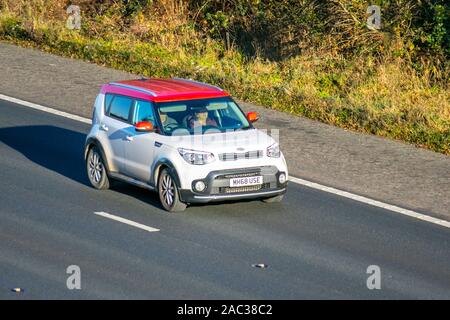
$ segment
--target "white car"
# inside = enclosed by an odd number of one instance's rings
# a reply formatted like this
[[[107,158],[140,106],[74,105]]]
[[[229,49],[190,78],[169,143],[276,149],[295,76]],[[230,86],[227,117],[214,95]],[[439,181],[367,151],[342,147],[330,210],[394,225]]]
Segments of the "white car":
[[[98,189],[108,189],[111,179],[120,180],[158,192],[163,208],[169,211],[183,211],[189,203],[255,198],[268,202],[280,202],[287,189],[288,173],[286,162],[277,142],[267,134],[253,127],[252,122],[258,120],[258,116],[254,111],[245,115],[228,93],[218,87],[191,80],[174,78],[170,79],[143,79],[115,82],[104,85],[95,102],[91,129],[86,139],[85,154],[87,172],[91,185]]]

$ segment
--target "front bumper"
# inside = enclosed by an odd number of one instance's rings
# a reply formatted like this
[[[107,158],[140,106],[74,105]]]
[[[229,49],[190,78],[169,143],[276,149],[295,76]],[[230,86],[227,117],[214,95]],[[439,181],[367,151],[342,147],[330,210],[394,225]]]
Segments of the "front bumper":
[[[192,181],[191,189],[180,189],[180,200],[187,203],[204,203],[212,201],[220,201],[254,198],[265,198],[277,196],[286,192],[287,184],[287,178],[284,184],[279,183],[279,175],[286,172],[279,171],[276,166],[264,166],[262,167],[257,167],[238,169],[211,171],[205,178]],[[253,176],[262,176],[263,180],[262,185],[256,186],[247,186],[234,188],[230,187],[230,178],[251,177]],[[201,192],[194,191],[194,184],[200,180],[206,184],[205,190]]]

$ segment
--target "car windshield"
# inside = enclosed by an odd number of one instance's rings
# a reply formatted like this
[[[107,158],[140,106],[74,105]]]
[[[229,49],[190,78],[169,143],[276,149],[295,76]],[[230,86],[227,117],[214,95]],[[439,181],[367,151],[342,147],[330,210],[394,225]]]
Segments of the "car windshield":
[[[229,97],[221,98],[201,99],[170,102],[164,102],[156,103],[156,107],[163,132],[168,135],[185,135],[213,133],[229,131],[244,130],[252,128],[246,117],[236,103]]]

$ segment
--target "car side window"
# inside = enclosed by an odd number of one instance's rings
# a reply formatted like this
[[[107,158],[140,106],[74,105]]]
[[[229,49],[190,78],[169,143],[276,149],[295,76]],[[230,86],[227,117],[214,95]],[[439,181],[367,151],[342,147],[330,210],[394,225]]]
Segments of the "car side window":
[[[108,114],[109,112],[110,105],[112,100],[114,96],[115,95],[110,94],[106,94],[105,97],[104,106],[105,114]]]
[[[149,121],[155,124],[153,108],[152,104],[148,101],[136,100],[135,103],[133,122],[133,124],[135,124],[142,121]]]
[[[110,106],[108,114],[113,117],[124,121],[129,122],[130,116],[130,112],[133,100],[134,99],[122,96],[114,96],[114,97]]]

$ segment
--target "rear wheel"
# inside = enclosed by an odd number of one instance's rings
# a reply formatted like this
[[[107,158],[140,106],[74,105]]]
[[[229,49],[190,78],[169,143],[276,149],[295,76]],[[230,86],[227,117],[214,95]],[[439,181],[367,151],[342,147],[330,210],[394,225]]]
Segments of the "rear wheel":
[[[180,201],[178,193],[178,189],[175,182],[174,178],[168,169],[163,169],[159,176],[158,183],[158,191],[161,203],[165,210],[172,212],[180,212],[186,210],[186,204]]]
[[[106,169],[105,163],[103,158],[97,147],[93,146],[90,150],[86,161],[86,165],[88,177],[91,184],[94,188],[103,190],[108,189],[110,185],[109,180]]]
[[[280,195],[278,195],[274,197],[262,199],[263,202],[270,203],[274,203],[281,202],[284,197],[284,195],[282,194]]]

